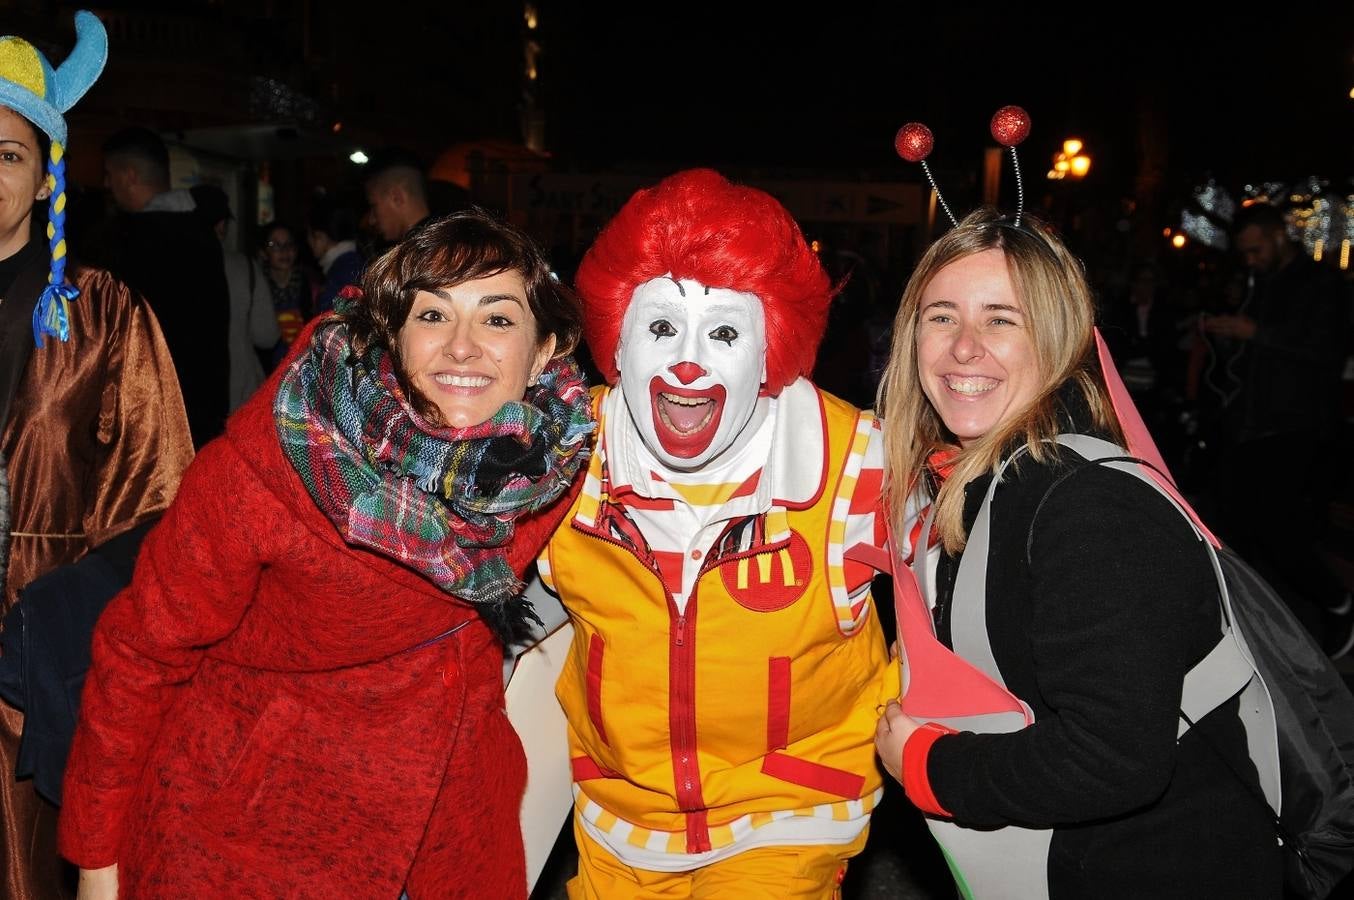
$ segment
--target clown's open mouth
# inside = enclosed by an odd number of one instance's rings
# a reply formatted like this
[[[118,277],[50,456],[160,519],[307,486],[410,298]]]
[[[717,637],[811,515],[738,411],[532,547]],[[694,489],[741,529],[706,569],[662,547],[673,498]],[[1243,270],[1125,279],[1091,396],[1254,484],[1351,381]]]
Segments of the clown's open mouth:
[[[656,410],[663,424],[677,433],[685,435],[700,431],[709,424],[717,409],[717,405],[711,397],[689,397],[661,391],[657,396]]]
[[[697,456],[709,447],[719,429],[727,395],[725,387],[717,384],[703,389],[693,389],[670,384],[659,376],[650,381],[649,389],[655,436],[665,452],[676,458],[689,459]]]

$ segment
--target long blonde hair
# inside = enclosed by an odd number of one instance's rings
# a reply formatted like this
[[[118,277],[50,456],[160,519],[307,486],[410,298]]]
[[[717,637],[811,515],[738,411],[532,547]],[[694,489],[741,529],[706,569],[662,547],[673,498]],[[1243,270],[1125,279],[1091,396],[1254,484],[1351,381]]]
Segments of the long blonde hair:
[[[967,537],[963,524],[964,487],[982,474],[996,471],[1006,449],[1021,440],[1035,461],[1046,458],[1046,441],[1060,432],[1056,394],[1070,380],[1086,399],[1094,424],[1122,444],[1122,434],[1098,370],[1093,334],[1094,304],[1080,263],[1046,227],[1026,214],[1025,223],[1017,227],[991,207],[974,210],[927,250],[906,286],[894,324],[890,358],[880,381],[876,408],[883,418],[885,465],[884,491],[891,524],[901,523],[908,495],[915,489],[930,490],[930,480],[923,475],[929,457],[938,450],[955,450],[951,470],[935,498],[935,525],[947,552],[962,550]],[[922,390],[918,369],[916,341],[921,295],[939,271],[957,260],[992,249],[1003,251],[1015,294],[1021,300],[1043,386],[1035,400],[962,450]]]

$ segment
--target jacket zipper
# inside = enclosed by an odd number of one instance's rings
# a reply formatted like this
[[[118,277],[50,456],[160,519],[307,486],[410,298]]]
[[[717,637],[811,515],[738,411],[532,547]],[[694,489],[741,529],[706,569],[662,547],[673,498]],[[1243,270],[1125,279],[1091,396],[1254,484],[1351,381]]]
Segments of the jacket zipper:
[[[660,589],[667,602],[670,620],[669,722],[670,728],[670,753],[674,776],[674,787],[679,808],[686,814],[687,853],[696,853],[711,850],[697,754],[694,696],[695,667],[694,624],[699,578],[709,569],[703,566],[684,611],[679,612],[657,567],[644,559],[633,548],[598,531],[570,523],[582,533],[627,551],[658,579]],[[693,630],[688,634],[688,614],[692,619]]]
[[[687,813],[687,853],[696,853],[711,850],[704,812],[705,808],[697,754],[694,690],[695,684],[694,631],[687,633],[688,617],[694,622],[698,590],[694,587],[684,612],[678,613],[674,602],[669,598],[671,623],[670,662],[670,693],[669,710],[674,780],[679,808]]]

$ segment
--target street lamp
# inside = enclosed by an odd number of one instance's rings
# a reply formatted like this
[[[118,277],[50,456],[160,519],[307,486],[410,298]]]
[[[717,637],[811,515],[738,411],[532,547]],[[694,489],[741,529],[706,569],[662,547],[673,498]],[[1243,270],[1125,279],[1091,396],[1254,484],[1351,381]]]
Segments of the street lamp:
[[[1079,180],[1087,174],[1091,165],[1091,157],[1083,153],[1084,145],[1080,139],[1070,138],[1063,142],[1062,150],[1053,156],[1053,166],[1046,175],[1049,180],[1062,180],[1069,177]]]

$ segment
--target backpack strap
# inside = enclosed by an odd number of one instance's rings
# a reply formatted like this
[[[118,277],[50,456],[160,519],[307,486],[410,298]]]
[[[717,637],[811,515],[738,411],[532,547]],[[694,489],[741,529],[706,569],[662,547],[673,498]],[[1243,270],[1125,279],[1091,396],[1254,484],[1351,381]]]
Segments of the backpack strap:
[[[1183,736],[1191,724],[1241,692],[1256,674],[1253,663],[1233,636],[1230,594],[1216,553],[1211,543],[1195,525],[1193,519],[1167,491],[1140,468],[1151,463],[1127,455],[1123,448],[1102,439],[1082,434],[1059,434],[1057,441],[1085,458],[1091,464],[1112,468],[1130,475],[1152,488],[1181,513],[1200,542],[1206,548],[1219,590],[1221,637],[1213,649],[1186,674],[1181,704],[1182,712],[1177,737]]]
[[[926,602],[929,608],[934,608],[936,597],[935,585],[931,583],[932,572],[929,559],[932,533],[936,511],[935,499],[933,498],[927,506],[917,545],[913,550],[913,569],[921,596]]]
[[[950,610],[950,637],[954,652],[980,670],[1000,686],[1009,690],[995,660],[986,623],[986,607],[987,567],[990,544],[990,508],[996,490],[1007,468],[1024,453],[1023,448],[1006,459],[992,478],[968,535],[953,586]],[[924,527],[921,546],[928,546],[934,515],[934,502]],[[924,598],[934,599],[935,586],[927,583],[924,574],[918,576]],[[919,573],[925,573],[926,563],[924,557],[920,557],[920,565],[914,566]]]
[[[1085,458],[1090,464],[1107,466],[1129,474],[1151,487],[1179,511],[1206,550],[1217,585],[1222,637],[1209,653],[1186,673],[1183,686],[1177,741],[1198,720],[1234,697],[1242,695],[1241,719],[1246,729],[1249,753],[1255,764],[1266,802],[1276,813],[1281,807],[1281,791],[1272,699],[1241,631],[1234,626],[1236,619],[1229,586],[1210,534],[1200,528],[1192,511],[1184,507],[1179,499],[1146,473],[1144,466],[1151,467],[1151,463],[1128,455],[1122,448],[1108,441],[1082,434],[1059,434],[1057,441]]]

